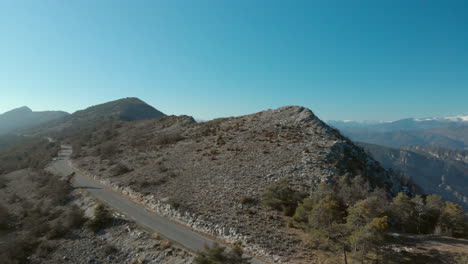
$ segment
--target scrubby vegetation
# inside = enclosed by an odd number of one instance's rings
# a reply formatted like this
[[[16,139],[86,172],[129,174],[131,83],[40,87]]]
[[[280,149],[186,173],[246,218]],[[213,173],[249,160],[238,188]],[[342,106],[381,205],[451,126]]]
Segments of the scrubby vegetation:
[[[45,139],[39,138],[24,138],[22,141],[0,150],[0,188],[3,192],[0,196],[0,258],[3,263],[25,263],[28,257],[33,254],[39,256],[46,255],[55,248],[54,240],[64,237],[71,229],[81,226],[84,222],[83,214],[80,209],[72,204],[70,178],[61,178],[47,172],[43,169],[57,153],[59,148],[59,143],[52,143]],[[5,174],[18,170],[27,168],[29,169],[16,172],[13,176]],[[28,191],[21,190],[28,187]]]
[[[412,195],[401,192],[392,199],[385,190],[377,188],[373,189],[359,176],[352,178],[346,175],[337,178],[331,183],[321,183],[315,191],[305,198],[301,199],[304,195],[300,192],[290,188],[287,181],[283,179],[266,189],[262,202],[273,209],[281,211],[287,216],[291,216],[295,223],[288,226],[297,226],[309,234],[307,243],[311,248],[321,250],[335,254],[341,252],[345,261],[364,263],[369,263],[389,261],[386,243],[389,231],[422,234],[439,234],[457,237],[468,237],[468,226],[466,217],[462,207],[451,202],[444,202],[439,195]]]
[[[5,148],[15,144],[23,140],[24,138],[24,137],[14,134],[5,134],[0,136],[0,149],[3,148]]]
[[[46,139],[42,138],[36,138],[26,138],[6,148],[0,148],[0,175],[8,173],[19,169],[30,168],[41,169],[50,162],[53,157],[55,157],[60,148],[59,143],[50,142]]]
[[[278,210],[282,211],[286,216],[292,216],[296,210],[297,204],[306,196],[301,193],[290,188],[286,179],[281,179],[280,181],[272,185],[266,189],[264,193],[262,202],[263,204],[272,208]]]
[[[20,196],[16,195],[7,201],[0,201],[0,203],[6,204],[0,207],[0,230],[3,234],[0,245],[0,259],[5,260],[5,263],[23,263],[31,254],[49,250],[53,250],[53,245],[50,241],[63,237],[72,229],[81,226],[84,222],[83,214],[78,207],[70,204],[71,198],[70,193],[71,187],[68,181],[59,179],[58,177],[42,171],[30,171],[28,176],[21,176],[34,185],[34,193],[27,194],[32,196]],[[8,213],[8,208],[13,209]]]
[[[112,215],[109,211],[104,205],[100,204],[96,207],[94,214],[94,218],[90,220],[86,223],[86,227],[90,230],[94,232],[98,232],[98,231],[107,227],[111,225],[113,221],[113,219]]]
[[[243,253],[240,247],[235,247],[229,251],[224,247],[218,244],[214,244],[211,246],[205,246],[205,251],[201,251],[197,252],[197,256],[194,260],[194,263],[199,264],[245,264],[250,263],[250,258],[243,257]]]

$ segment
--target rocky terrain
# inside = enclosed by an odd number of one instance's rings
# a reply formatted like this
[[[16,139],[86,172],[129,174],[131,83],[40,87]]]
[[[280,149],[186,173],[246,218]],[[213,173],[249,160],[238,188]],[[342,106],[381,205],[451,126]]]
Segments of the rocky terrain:
[[[45,257],[33,256],[31,263],[38,263],[70,263],[121,263],[138,264],[142,263],[155,264],[189,264],[193,262],[193,254],[165,239],[158,234],[150,233],[136,225],[130,220],[123,215],[114,212],[115,221],[114,226],[110,227],[96,235],[83,228],[71,231],[65,238],[52,242],[57,247]],[[83,193],[76,202],[80,207],[86,211],[88,217],[92,217],[97,202],[92,198]]]
[[[194,255],[157,234],[145,231],[121,214],[113,212],[113,220],[110,226],[95,233],[79,223],[94,218],[98,202],[87,194],[86,190],[76,189],[69,193],[66,184],[61,183],[60,175],[52,175],[29,169],[22,169],[0,176],[0,254],[3,263],[86,263],[90,264],[107,263],[154,263],[179,264],[192,263]]]
[[[294,189],[304,192],[312,192],[320,182],[330,180],[333,175],[361,175],[374,185],[396,190],[400,187],[392,177],[360,148],[321,121],[310,110],[300,107],[290,106],[245,116],[219,119],[198,124],[189,116],[172,116],[134,122],[114,122],[75,136],[71,141],[76,151],[74,163],[81,169],[122,189],[131,190],[132,194],[153,204],[164,204],[172,208],[172,214],[166,213],[191,227],[213,235],[219,236],[232,243],[239,241],[248,249],[259,255],[265,255],[288,262],[300,257],[307,252],[299,235],[289,230],[283,216],[260,205],[261,196],[266,187],[285,177]]]

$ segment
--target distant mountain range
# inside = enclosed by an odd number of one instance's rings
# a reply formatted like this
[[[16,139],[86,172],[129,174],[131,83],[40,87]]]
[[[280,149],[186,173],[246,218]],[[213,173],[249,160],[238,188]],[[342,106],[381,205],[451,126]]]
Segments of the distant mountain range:
[[[437,193],[441,195],[446,199],[463,204],[468,210],[468,151],[447,149],[441,147],[429,146],[417,146],[407,147],[399,149],[364,143],[358,143],[376,159],[381,162],[382,166],[387,169],[392,169],[395,171],[406,175],[426,193]]]
[[[459,115],[454,117],[432,118],[408,118],[395,121],[391,122],[375,121],[363,121],[341,120],[331,120],[327,121],[328,124],[335,127],[339,129],[361,128],[365,128],[372,131],[380,132],[403,131],[420,130],[437,128],[442,127],[449,127],[468,126],[468,115]]]
[[[460,115],[455,117],[415,119],[413,118],[404,119],[393,122],[378,123],[346,121],[328,121],[330,125],[338,129],[352,140],[381,145],[389,147],[398,147],[416,145],[421,145],[425,146],[430,145],[459,149],[468,149],[468,116],[464,115]]]
[[[35,126],[52,120],[67,116],[69,114],[63,111],[49,111],[35,112],[25,106],[0,114],[0,134],[12,132],[18,129],[22,129]]]
[[[166,115],[138,98],[124,98],[121,99],[89,107],[83,110],[77,111],[72,114],[51,121],[37,126],[33,129],[24,130],[23,134],[30,134],[59,133],[68,130],[77,128],[98,122],[104,122],[114,120],[131,121],[162,117]]]

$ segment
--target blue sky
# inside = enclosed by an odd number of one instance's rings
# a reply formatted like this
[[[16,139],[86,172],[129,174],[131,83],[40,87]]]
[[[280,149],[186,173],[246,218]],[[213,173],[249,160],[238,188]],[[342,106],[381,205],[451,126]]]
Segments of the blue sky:
[[[310,108],[322,119],[393,120],[405,117],[441,116],[468,113],[468,1],[340,1],[204,0],[157,0],[147,1],[91,0],[69,1],[30,0],[0,1],[0,113],[25,104],[35,110],[59,109],[71,112],[89,106],[124,97],[138,97],[167,114],[188,114],[202,119],[245,114],[286,105],[301,105]]]

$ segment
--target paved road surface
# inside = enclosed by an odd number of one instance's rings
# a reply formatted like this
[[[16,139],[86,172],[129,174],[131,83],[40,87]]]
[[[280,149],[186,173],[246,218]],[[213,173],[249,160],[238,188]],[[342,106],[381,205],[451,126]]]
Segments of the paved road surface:
[[[131,201],[123,196],[102,186],[98,183],[78,173],[71,168],[68,163],[68,158],[73,150],[68,146],[63,146],[59,154],[59,158],[55,160],[51,167],[54,171],[68,175],[75,171],[74,183],[76,186],[87,190],[91,195],[104,202],[109,206],[119,211],[135,221],[136,223],[153,232],[156,232],[169,239],[174,241],[192,251],[203,250],[206,244],[210,245],[214,243],[213,240],[182,226],[172,222],[146,209],[140,205]],[[267,263],[256,259],[252,259],[251,263],[258,264]]]

